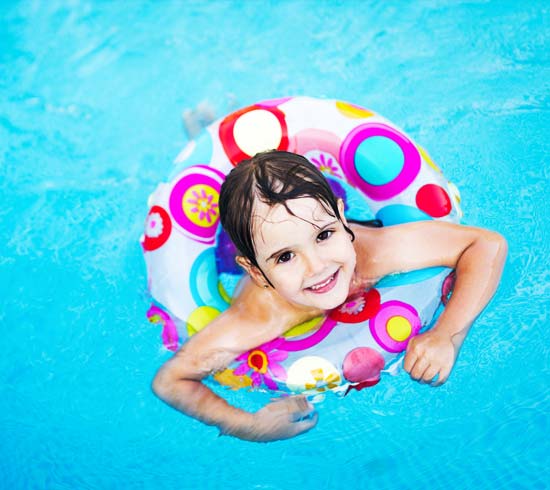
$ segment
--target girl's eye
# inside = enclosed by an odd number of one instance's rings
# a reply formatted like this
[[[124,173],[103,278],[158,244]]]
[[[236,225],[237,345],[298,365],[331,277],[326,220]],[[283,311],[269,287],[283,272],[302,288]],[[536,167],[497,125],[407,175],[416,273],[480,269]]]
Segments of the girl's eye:
[[[333,234],[334,230],[324,230],[317,236],[317,240],[319,241],[323,241],[326,240]]]
[[[290,261],[292,257],[292,253],[290,252],[284,252],[279,257],[278,256],[277,263],[284,263]]]

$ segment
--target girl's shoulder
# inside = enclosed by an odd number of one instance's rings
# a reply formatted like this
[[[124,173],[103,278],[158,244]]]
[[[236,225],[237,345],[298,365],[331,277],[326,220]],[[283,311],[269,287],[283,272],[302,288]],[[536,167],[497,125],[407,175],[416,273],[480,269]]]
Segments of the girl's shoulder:
[[[369,277],[379,277],[398,272],[403,272],[436,266],[455,267],[462,253],[473,244],[478,241],[493,242],[498,244],[502,241],[502,237],[494,232],[480,228],[434,220],[405,223],[381,228],[358,227],[353,229],[356,235],[357,268]]]
[[[235,297],[228,311],[233,319],[249,324],[256,331],[261,330],[265,335],[275,337],[281,335],[289,329],[298,324],[320,315],[321,311],[305,310],[290,303],[272,288],[264,288],[257,285],[249,276],[244,276],[236,289]]]

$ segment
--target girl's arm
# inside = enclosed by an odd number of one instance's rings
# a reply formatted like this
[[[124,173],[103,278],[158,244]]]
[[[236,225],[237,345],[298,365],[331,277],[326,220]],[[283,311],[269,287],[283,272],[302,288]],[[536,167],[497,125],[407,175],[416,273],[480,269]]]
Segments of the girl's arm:
[[[160,368],[153,381],[152,388],[155,394],[169,405],[187,415],[197,419],[208,425],[218,426],[221,433],[252,441],[268,441],[289,438],[311,429],[317,423],[317,413],[307,420],[301,420],[312,413],[313,408],[303,396],[286,398],[270,403],[254,414],[232,406],[202,383],[203,378],[227,366],[239,354],[276,336],[269,328],[262,330],[257,323],[253,324],[239,313],[238,304],[222,314],[207,327],[193,337],[169,360]]]
[[[437,374],[437,385],[445,382],[451,371],[460,348],[473,322],[488,303],[497,289],[507,254],[507,244],[502,236],[492,231],[442,222],[426,221],[371,230],[361,231],[360,256],[362,269],[378,277],[393,273],[435,266],[455,267],[457,276],[452,296],[433,329],[415,337],[409,342],[405,358],[404,368],[415,379],[430,383]]]

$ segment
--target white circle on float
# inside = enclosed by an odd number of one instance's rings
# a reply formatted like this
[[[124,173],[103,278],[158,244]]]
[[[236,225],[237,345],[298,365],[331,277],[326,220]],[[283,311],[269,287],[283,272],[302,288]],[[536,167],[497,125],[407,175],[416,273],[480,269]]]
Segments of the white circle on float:
[[[341,378],[340,374],[334,365],[324,358],[317,356],[306,356],[297,360],[288,368],[286,384],[291,391],[302,391],[310,389],[325,388],[327,384],[331,386],[341,384]]]
[[[239,117],[235,123],[233,131],[236,144],[241,151],[246,154],[252,156],[259,152],[275,149],[279,146],[283,135],[281,126],[276,116],[272,113],[266,110],[258,109],[246,113]]]

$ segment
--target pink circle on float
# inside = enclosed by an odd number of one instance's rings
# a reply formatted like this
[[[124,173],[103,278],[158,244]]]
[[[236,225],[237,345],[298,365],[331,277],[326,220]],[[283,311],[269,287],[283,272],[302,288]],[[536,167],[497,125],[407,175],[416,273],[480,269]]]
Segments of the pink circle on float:
[[[382,304],[380,309],[374,318],[370,320],[369,325],[371,333],[378,344],[387,351],[393,353],[398,353],[404,351],[410,339],[419,332],[421,325],[421,321],[416,310],[411,305],[396,300],[392,300]],[[397,341],[388,335],[387,326],[388,322],[395,317],[402,317],[408,320],[411,326],[411,333],[404,341]]]
[[[316,150],[332,154],[336,158],[339,154],[340,150],[341,140],[338,136],[331,132],[324,130],[309,128],[296,133],[290,140],[289,151],[295,152],[303,155],[308,152]]]
[[[452,206],[450,198],[446,191],[441,186],[434,184],[426,184],[417,191],[416,198],[416,203],[419,209],[420,209],[429,215],[435,218],[439,218],[448,215],[452,209]]]
[[[186,169],[180,174],[179,179],[172,188],[169,199],[169,208],[175,222],[184,234],[195,241],[208,244],[214,243],[217,228],[219,221],[219,212],[217,208],[217,201],[222,183],[225,178],[224,174],[214,168],[202,165],[196,165]],[[194,205],[195,201],[200,199],[205,201],[203,210],[198,210],[199,206]],[[192,192],[194,187],[201,190],[204,195]],[[200,213],[199,216],[190,216],[190,212]],[[190,199],[190,193],[195,200]],[[205,193],[206,188],[209,192]]]
[[[338,136],[331,132],[324,130],[310,128],[301,131],[290,138],[289,145],[289,151],[303,155],[319,168],[325,166],[325,173],[341,178],[343,173],[338,158],[341,144],[341,140]],[[317,159],[317,162],[312,159]]]
[[[380,378],[380,373],[385,365],[385,361],[382,355],[374,349],[367,347],[359,347],[350,351],[346,356],[343,362],[342,368],[344,376],[348,381],[356,383],[366,381],[373,381]]]
[[[382,201],[393,197],[408,187],[415,179],[421,169],[421,157],[415,145],[404,135],[390,126],[380,123],[366,123],[355,128],[348,134],[340,149],[340,162],[349,181],[358,187],[373,200]],[[403,167],[397,177],[384,185],[373,185],[365,181],[359,174],[355,165],[355,155],[360,144],[367,139],[376,136],[385,137],[396,143],[400,148],[404,157]]]

